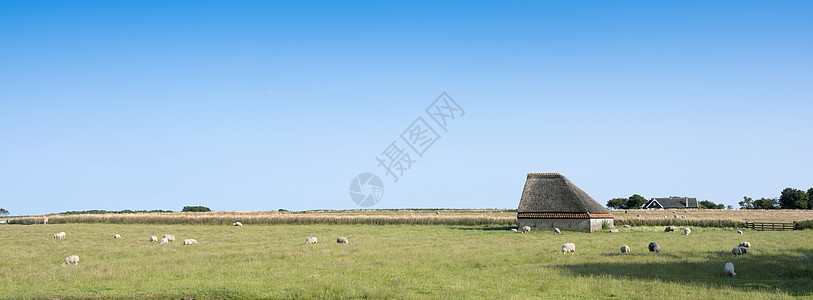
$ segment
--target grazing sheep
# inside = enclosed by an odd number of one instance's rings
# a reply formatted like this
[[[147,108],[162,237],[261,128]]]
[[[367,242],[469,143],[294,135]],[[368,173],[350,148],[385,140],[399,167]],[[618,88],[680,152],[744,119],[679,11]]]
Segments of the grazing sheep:
[[[562,253],[564,254],[569,253],[574,254],[575,252],[575,244],[573,243],[567,243],[562,245]]]
[[[739,245],[739,246],[749,248],[751,247],[751,243],[749,242],[744,242],[746,241],[742,242]]]
[[[168,240],[169,241],[175,241],[176,239],[174,235],[168,234],[164,234],[163,238]]]
[[[740,230],[738,230],[737,233],[741,235],[744,233]]]
[[[612,229],[608,232],[612,233],[616,233],[620,231],[617,229]]]
[[[747,254],[747,249],[744,247],[736,247],[731,250],[732,254],[738,256]]]
[[[194,245],[199,243],[194,239],[186,239],[184,240],[183,241],[183,245]]]
[[[150,238],[150,242],[158,242],[158,238],[155,236],[151,236]]]
[[[679,216],[675,214],[674,217],[675,218],[679,218]]]
[[[664,219],[667,219],[669,217],[665,216],[664,215]]]
[[[621,253],[630,253],[631,251],[630,247],[627,245],[622,245],[621,248]]]
[[[234,222],[233,225],[234,226],[242,227],[243,226],[241,222],[237,221],[239,222]]]
[[[525,226],[521,227],[521,233],[525,233],[530,231],[531,229],[532,228],[528,226]]]
[[[345,237],[338,237],[337,239],[337,243],[342,244],[349,244],[349,240]]]
[[[639,214],[637,214],[637,217],[640,218],[642,216]]]
[[[622,225],[622,228],[631,228],[631,225],[630,225],[624,224],[626,225]]]
[[[798,255],[797,258],[801,260],[806,260],[809,258],[805,255]]]
[[[685,216],[681,216],[681,218],[685,219],[687,217]]]
[[[160,244],[166,244],[168,243],[168,239],[164,238],[163,237],[160,241]]]
[[[439,211],[438,211],[435,212],[437,216],[439,213]]]
[[[515,232],[519,231],[515,228],[510,229],[511,231]]]
[[[61,232],[53,235],[53,239],[61,239],[66,237],[66,233],[65,232]]]
[[[734,267],[733,263],[729,262],[727,262],[724,267],[724,271],[725,275],[731,277],[735,277],[736,275],[736,273],[734,271]]]
[[[691,229],[689,228],[684,228],[684,233],[685,235],[689,235],[691,233]]]
[[[79,257],[75,255],[72,255],[65,258],[62,264],[62,268],[63,267],[67,264],[74,264],[78,265],[79,259]]]
[[[660,253],[658,252],[662,249],[661,248],[659,244],[655,242],[650,242],[648,246],[649,251],[651,252]]]
[[[560,229],[558,228],[554,228],[554,232],[558,234],[561,233]]]
[[[121,235],[119,234],[115,234],[113,235],[114,239],[121,239]]]
[[[674,232],[676,229],[676,227],[674,226],[667,226],[664,231],[665,232]]]
[[[306,239],[306,244],[317,244],[317,238],[315,237],[310,237]]]

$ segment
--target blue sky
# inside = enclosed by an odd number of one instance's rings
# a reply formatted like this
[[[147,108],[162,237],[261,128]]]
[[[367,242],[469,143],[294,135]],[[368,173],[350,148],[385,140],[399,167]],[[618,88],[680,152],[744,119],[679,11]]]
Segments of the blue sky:
[[[179,209],[185,205],[204,205],[216,210],[359,209],[347,194],[351,180],[362,171],[376,173],[384,180],[385,195],[374,208],[437,207],[464,208],[516,208],[527,172],[561,172],[600,202],[637,193],[647,197],[690,196],[736,206],[743,196],[776,198],[784,187],[813,188],[813,83],[813,3],[806,1],[673,1],[551,1],[486,3],[429,1],[392,5],[365,2],[277,4],[269,1],[103,2],[2,1],[0,9],[0,206],[18,215],[91,209]],[[432,145],[395,184],[375,160],[445,90],[465,110]]]

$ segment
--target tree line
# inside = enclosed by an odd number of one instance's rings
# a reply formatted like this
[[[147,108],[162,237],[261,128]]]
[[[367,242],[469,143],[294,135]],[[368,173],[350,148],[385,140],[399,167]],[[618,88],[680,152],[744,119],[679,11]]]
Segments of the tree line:
[[[627,198],[615,198],[608,201],[606,205],[608,208],[615,209],[641,209],[648,201],[642,195],[635,194]],[[700,209],[725,209],[727,205],[721,204],[723,203],[717,204],[711,201],[706,200],[698,201],[698,205]],[[734,207],[729,204],[728,209],[732,209]]]
[[[741,209],[813,209],[813,188],[808,189],[807,191],[790,188],[786,188],[781,193],[779,198],[762,198],[755,200],[746,196],[739,203]]]

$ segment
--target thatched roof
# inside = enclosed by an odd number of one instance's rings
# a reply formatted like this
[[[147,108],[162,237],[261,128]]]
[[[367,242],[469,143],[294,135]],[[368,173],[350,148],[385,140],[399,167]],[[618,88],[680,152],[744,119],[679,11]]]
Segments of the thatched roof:
[[[561,174],[557,173],[528,173],[527,178],[518,209],[518,212],[560,212],[583,213],[588,212],[592,214],[601,213],[610,213],[610,211],[591,197]]]

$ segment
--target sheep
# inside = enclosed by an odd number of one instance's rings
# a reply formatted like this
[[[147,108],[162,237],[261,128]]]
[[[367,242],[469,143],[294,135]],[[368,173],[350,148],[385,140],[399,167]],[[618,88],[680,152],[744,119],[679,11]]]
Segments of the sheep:
[[[620,231],[617,229],[612,229],[608,232],[612,233],[616,233]]]
[[[727,262],[724,267],[724,271],[725,275],[731,277],[735,277],[736,275],[736,273],[734,271],[734,267],[733,263],[729,262]]]
[[[511,229],[509,230],[515,232],[519,231],[515,228],[513,228]]]
[[[158,242],[158,238],[155,236],[151,236],[150,238],[150,242]]]
[[[72,255],[65,258],[61,266],[63,267],[67,264],[73,264],[78,265],[79,259],[79,257],[75,255]]]
[[[115,234],[113,235],[114,239],[121,239],[121,235],[119,234]]]
[[[637,217],[640,218],[642,216],[639,214],[637,214]]]
[[[738,230],[737,233],[741,235],[744,233],[740,230]]]
[[[575,252],[575,244],[573,243],[566,243],[562,245],[562,253],[564,254],[569,253],[574,254]]]
[[[749,242],[744,241],[739,244],[740,247],[750,248],[751,247],[751,243]]]
[[[621,248],[621,253],[630,253],[631,251],[630,247],[627,245],[622,245]]]
[[[679,216],[675,214],[674,217],[675,218],[679,218]]]
[[[186,239],[184,240],[183,241],[183,245],[194,245],[199,243],[194,239]]]
[[[659,244],[655,242],[650,242],[648,246],[649,251],[651,252],[660,253],[658,252],[662,249],[661,248]]]
[[[559,228],[554,228],[554,232],[558,234],[562,233],[561,232]]]
[[[525,233],[530,231],[531,229],[531,227],[529,226],[522,226],[521,229],[521,233]]]
[[[681,218],[685,219],[687,217],[685,216],[681,216]]]
[[[798,255],[797,258],[801,260],[806,260],[809,258],[805,255]]]
[[[61,232],[53,235],[53,239],[61,239],[66,237],[66,233],[65,232]]]
[[[631,225],[623,224],[625,225],[620,226],[623,228],[631,228]]]
[[[676,228],[675,226],[667,226],[664,231],[665,232],[674,232]]]
[[[684,233],[685,235],[689,235],[691,233],[691,229],[689,228],[684,228]]]
[[[233,226],[241,227],[243,226],[241,222],[237,221],[239,222],[235,222],[234,221]]]
[[[306,244],[317,244],[317,240],[318,241],[316,237],[310,237],[306,239]]]
[[[163,238],[167,239],[169,241],[175,241],[176,239],[174,235],[170,234],[164,234]]]
[[[337,243],[342,244],[349,244],[349,240],[345,237],[338,237],[337,239]]]
[[[167,238],[163,238],[160,240],[160,244],[166,244],[168,243],[168,239]]]
[[[747,254],[747,249],[744,247],[737,247],[733,248],[732,251],[731,251],[733,255],[738,256]]]

